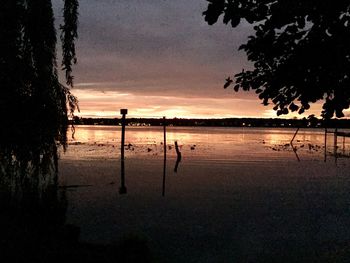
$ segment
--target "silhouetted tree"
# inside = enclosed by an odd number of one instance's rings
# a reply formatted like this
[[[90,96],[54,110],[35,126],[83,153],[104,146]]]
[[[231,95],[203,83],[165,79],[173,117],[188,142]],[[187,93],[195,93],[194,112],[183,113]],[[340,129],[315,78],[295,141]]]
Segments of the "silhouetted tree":
[[[66,85],[59,83],[56,54],[56,48],[57,40],[51,0],[2,0],[0,10],[0,114],[1,118],[0,141],[0,175],[5,174],[17,166],[24,174],[29,168],[33,170],[38,169],[38,164],[52,164],[57,167],[57,143],[65,147],[67,138],[68,116],[72,115],[77,106],[77,99],[69,92],[73,85],[72,66],[76,61],[74,41],[77,37],[78,0],[64,0],[64,24],[60,26],[63,55],[62,67],[66,74]]]
[[[250,36],[248,42],[239,47],[246,52],[249,60],[253,62],[254,68],[235,75],[235,82],[230,78],[226,79],[225,89],[232,84],[235,91],[242,90],[255,90],[265,106],[272,102],[278,115],[296,111],[301,114],[310,107],[310,104],[320,100],[324,101],[322,114],[324,118],[343,117],[343,110],[349,108],[350,98],[350,2],[346,0],[331,1],[327,0],[208,0],[208,9],[203,13],[207,22],[211,25],[217,22],[218,18],[223,14],[223,23],[236,27],[244,20],[254,25],[255,35]]]

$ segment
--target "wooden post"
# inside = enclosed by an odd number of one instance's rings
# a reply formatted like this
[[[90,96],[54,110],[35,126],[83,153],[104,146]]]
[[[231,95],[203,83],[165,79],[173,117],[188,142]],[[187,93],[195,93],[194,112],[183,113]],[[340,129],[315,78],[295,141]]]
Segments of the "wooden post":
[[[163,124],[164,140],[164,157],[166,160],[166,150],[167,152],[166,145],[167,147],[166,142],[166,117],[163,117]]]
[[[163,144],[164,148],[164,154],[163,171],[163,183],[162,192],[162,196],[165,196],[165,188],[166,172],[166,150],[167,152],[166,145],[166,118],[164,115],[163,120],[163,124],[164,140]]]
[[[327,158],[327,128],[325,128],[325,134],[324,149],[324,162],[326,162]]]
[[[297,129],[290,143],[293,148],[293,142],[300,128],[297,128]]]
[[[297,150],[295,146],[294,148],[293,142],[300,128],[298,127],[295,133],[294,134],[294,135],[291,141],[290,140],[290,144],[292,148],[292,149],[295,154],[297,158],[298,162],[300,162],[300,159],[297,153]]]
[[[337,158],[336,153],[337,155],[337,135],[338,137],[337,132],[337,127],[334,132],[334,154],[335,158]]]
[[[122,124],[121,144],[121,185],[119,189],[119,193],[121,194],[125,194],[127,193],[127,189],[125,183],[125,166],[124,161],[125,159],[124,154],[125,136],[125,132],[126,120],[125,116],[128,112],[128,110],[126,109],[121,109],[120,112],[120,114],[122,114],[121,124]]]

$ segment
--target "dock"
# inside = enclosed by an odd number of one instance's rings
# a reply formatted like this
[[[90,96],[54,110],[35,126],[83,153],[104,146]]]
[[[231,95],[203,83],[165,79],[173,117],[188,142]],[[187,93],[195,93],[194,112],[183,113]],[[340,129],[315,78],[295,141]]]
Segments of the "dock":
[[[327,129],[329,128],[325,128],[325,145],[324,150],[325,148],[324,155],[324,160],[326,163],[327,153],[327,135],[329,134],[333,134],[334,138],[334,155],[336,160],[337,158],[338,141],[338,137],[342,137],[343,139],[342,143],[343,145],[343,154],[345,151],[345,138],[350,137],[350,132],[348,132],[338,131],[338,127],[332,130]]]

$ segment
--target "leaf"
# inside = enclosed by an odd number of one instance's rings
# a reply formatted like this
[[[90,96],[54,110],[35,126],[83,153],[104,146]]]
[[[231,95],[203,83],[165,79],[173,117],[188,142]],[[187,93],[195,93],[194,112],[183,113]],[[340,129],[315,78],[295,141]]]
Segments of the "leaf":
[[[324,107],[323,116],[331,117],[335,115],[342,116],[341,112],[349,106],[350,94],[349,90],[350,46],[350,39],[343,36],[350,36],[350,19],[344,14],[348,14],[349,5],[348,1],[334,1],[330,4],[324,1],[286,0],[209,0],[206,16],[211,16],[211,22],[216,22],[218,17],[223,14],[225,24],[231,23],[231,27],[236,27],[243,19],[252,24],[253,29],[246,42],[239,45],[239,50],[244,50],[252,68],[248,73],[235,74],[236,82],[240,85],[233,88],[236,92],[240,88],[244,90],[255,89],[261,100],[271,100],[274,104],[283,105],[279,113],[284,115],[287,111],[303,113],[310,108],[310,104],[322,100],[326,96],[332,100],[337,97],[336,101]],[[292,102],[298,100],[302,106],[297,106]],[[259,87],[264,87],[264,93],[260,92]],[[327,32],[333,36],[327,36]]]
[[[289,109],[293,112],[297,111],[299,108],[296,104],[292,103],[289,105]]]
[[[203,14],[205,17],[205,21],[210,25],[212,25],[216,23],[220,15],[223,13],[225,4],[225,0],[219,0],[215,1],[214,3],[214,1],[209,4],[207,10],[203,12]]]
[[[229,76],[226,80],[226,83],[224,85],[224,89],[228,88],[232,83],[233,81]]]
[[[285,115],[289,113],[289,112],[288,108],[283,108],[282,113],[283,114]]]

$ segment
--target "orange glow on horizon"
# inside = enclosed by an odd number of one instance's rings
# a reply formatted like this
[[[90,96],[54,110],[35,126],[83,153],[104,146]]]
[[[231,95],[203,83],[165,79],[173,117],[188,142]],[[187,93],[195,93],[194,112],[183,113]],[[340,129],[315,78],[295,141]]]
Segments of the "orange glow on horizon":
[[[103,118],[120,118],[119,109],[128,107],[129,111],[128,117],[159,118],[165,116],[168,118],[205,118],[203,119],[214,118],[301,118],[306,117],[312,114],[319,117],[321,110],[321,104],[315,104],[313,108],[304,114],[300,115],[293,113],[281,116],[277,116],[275,111],[268,107],[261,105],[260,101],[256,98],[239,98],[228,95],[221,98],[199,97],[187,97],[164,95],[158,95],[134,94],[130,92],[105,91],[101,91],[89,89],[74,89],[74,94],[79,99],[80,111],[75,114],[80,117]]]

